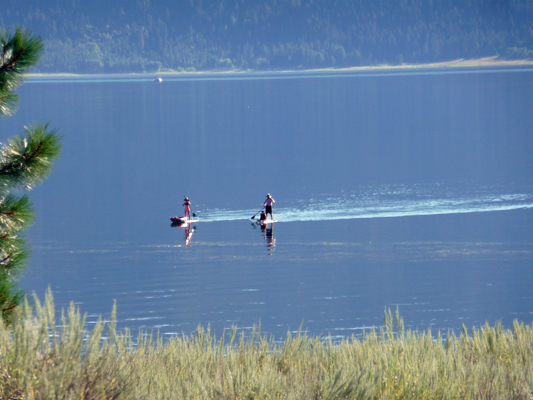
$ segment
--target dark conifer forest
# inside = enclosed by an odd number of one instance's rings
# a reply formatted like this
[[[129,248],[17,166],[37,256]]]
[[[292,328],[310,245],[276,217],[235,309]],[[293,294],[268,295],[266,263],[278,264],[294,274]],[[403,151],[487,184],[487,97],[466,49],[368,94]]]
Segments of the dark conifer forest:
[[[272,70],[332,68],[383,65],[419,64],[497,56],[506,59],[533,58],[533,0],[45,0],[3,0],[0,15],[0,27],[13,30],[19,25],[42,37],[46,47],[41,62],[32,72],[107,73],[225,70]]]

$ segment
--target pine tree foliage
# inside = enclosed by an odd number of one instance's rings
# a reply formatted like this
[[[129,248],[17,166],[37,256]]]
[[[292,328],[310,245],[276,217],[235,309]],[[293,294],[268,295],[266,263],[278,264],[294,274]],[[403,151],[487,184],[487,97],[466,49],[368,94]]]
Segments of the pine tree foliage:
[[[39,62],[44,46],[41,38],[33,36],[31,31],[17,27],[15,33],[11,34],[9,30],[4,30],[0,31],[0,50],[1,54],[0,71],[0,116],[5,116],[12,115],[16,108],[18,101],[18,96],[12,91],[23,83],[25,74],[29,72],[29,68]]]
[[[27,189],[31,189],[33,185],[41,181],[48,175],[51,170],[53,160],[58,154],[58,150],[59,137],[55,131],[49,131],[48,124],[44,124],[40,123],[30,128],[26,128],[26,133],[9,139],[7,144],[0,150],[0,174],[3,185],[18,186],[23,186]]]
[[[8,322],[13,311],[20,302],[24,295],[14,282],[22,274],[30,253],[29,246],[20,233],[29,227],[34,221],[34,212],[28,195],[15,194],[14,191],[29,190],[44,179],[51,171],[53,163],[61,151],[61,137],[45,123],[39,123],[30,127],[26,127],[23,133],[7,140],[7,143],[0,146],[0,309],[3,319]],[[31,32],[18,27],[13,34],[6,30],[0,31],[0,116],[9,116],[15,111],[18,100],[17,95],[13,92],[24,80],[24,74],[28,72],[30,67],[39,62],[43,47],[41,38],[33,36]]]

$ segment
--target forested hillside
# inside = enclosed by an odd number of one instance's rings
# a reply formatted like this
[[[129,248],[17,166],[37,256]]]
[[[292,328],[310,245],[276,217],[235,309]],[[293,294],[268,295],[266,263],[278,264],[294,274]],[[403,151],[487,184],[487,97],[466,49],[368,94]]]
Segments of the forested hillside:
[[[463,58],[474,58],[497,55],[507,58],[533,58],[533,0],[44,0],[3,0],[0,12],[0,27],[13,28],[20,25],[41,36],[45,43],[45,54],[34,72],[112,73],[123,72],[156,72],[168,70],[272,70],[359,66],[366,65],[440,62]]]

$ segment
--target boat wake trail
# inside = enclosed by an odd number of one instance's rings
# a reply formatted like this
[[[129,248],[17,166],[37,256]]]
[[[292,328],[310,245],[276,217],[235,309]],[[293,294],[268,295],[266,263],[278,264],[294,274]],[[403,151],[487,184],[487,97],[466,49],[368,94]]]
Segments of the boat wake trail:
[[[478,188],[474,190],[470,189],[466,192],[441,185],[416,185],[412,187],[385,185],[362,188],[349,192],[342,192],[337,195],[325,194],[316,195],[305,200],[289,200],[290,207],[274,207],[275,218],[281,222],[312,221],[322,221],[346,219],[400,217],[463,213],[501,211],[518,209],[533,208],[533,190],[526,193],[497,193],[497,188]],[[202,221],[225,221],[248,220],[256,213],[258,209],[248,209],[244,210],[208,210],[202,214]]]

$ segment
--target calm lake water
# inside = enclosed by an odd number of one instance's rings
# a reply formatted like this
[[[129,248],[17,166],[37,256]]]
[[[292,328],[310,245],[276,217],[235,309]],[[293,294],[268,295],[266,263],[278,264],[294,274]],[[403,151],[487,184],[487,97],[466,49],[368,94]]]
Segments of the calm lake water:
[[[246,331],[260,322],[262,332],[280,339],[301,327],[313,335],[332,335],[335,339],[361,334],[362,327],[381,326],[384,308],[399,309],[409,328],[445,332],[500,321],[508,328],[514,319],[533,323],[533,104],[533,68],[497,69],[465,69],[330,73],[168,76],[160,84],[145,76],[111,76],[80,78],[32,78],[19,91],[21,104],[16,116],[1,121],[3,141],[34,121],[48,121],[64,135],[64,150],[50,178],[30,193],[39,219],[27,233],[34,253],[20,286],[41,296],[51,286],[58,309],[74,301],[93,323],[100,314],[107,318],[116,298],[120,328],[158,330],[164,335],[190,333],[199,325],[210,325],[217,335],[234,324]],[[275,199],[274,216],[280,223],[263,230],[250,219],[260,208],[268,191]],[[171,227],[169,217],[182,215],[182,196],[188,196],[200,221],[188,229]]]

